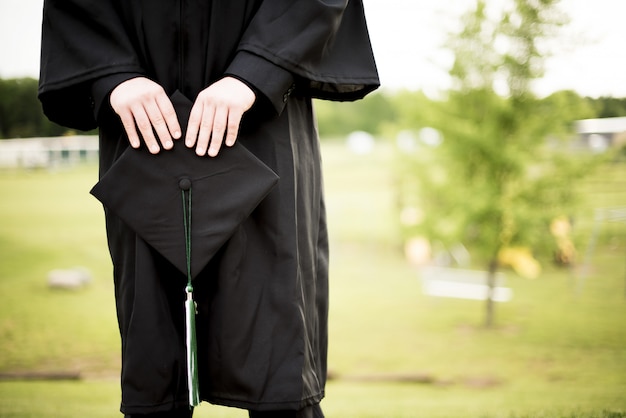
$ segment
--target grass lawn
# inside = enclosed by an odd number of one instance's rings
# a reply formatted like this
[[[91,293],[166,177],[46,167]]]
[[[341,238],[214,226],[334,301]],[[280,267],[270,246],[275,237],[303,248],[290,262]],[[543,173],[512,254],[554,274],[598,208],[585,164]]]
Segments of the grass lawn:
[[[431,298],[422,295],[418,273],[404,261],[395,216],[391,151],[381,146],[371,155],[349,155],[340,143],[329,143],[324,146],[331,245],[330,380],[323,405],[328,417],[344,417],[595,418],[626,418],[626,225],[603,225],[592,259],[592,268],[583,283],[574,273],[546,265],[540,279],[526,280],[506,272],[515,297],[509,302],[496,305],[496,326],[490,330],[482,329],[483,311],[482,302]],[[89,417],[116,417],[119,400],[118,382],[119,344],[101,206],[87,193],[96,180],[97,168],[91,165],[56,171],[0,171],[0,373],[61,372],[80,373],[81,381],[0,381],[0,417],[38,418]],[[85,266],[94,277],[87,287],[73,291],[50,290],[45,277],[51,269]],[[588,212],[592,217],[594,204],[626,207],[626,191],[620,183],[591,197]],[[246,417],[241,411],[202,404],[194,417]],[[626,178],[626,167],[615,166],[598,175],[613,179]],[[593,218],[581,220],[588,234]]]
[[[399,418],[455,418],[464,417],[497,418],[622,418],[626,416],[620,396],[615,393],[609,394],[601,387],[563,387],[559,389],[548,387],[511,387],[485,390],[447,387],[437,387],[397,383],[375,383],[331,382],[328,386],[328,396],[323,404],[326,417],[370,418],[390,417]],[[71,418],[77,417],[106,418],[122,415],[115,413],[119,396],[117,383],[109,380],[88,380],[79,382],[0,382],[0,415],[4,418],[38,418],[42,417]],[[246,411],[203,404],[196,409],[195,418],[247,418]]]

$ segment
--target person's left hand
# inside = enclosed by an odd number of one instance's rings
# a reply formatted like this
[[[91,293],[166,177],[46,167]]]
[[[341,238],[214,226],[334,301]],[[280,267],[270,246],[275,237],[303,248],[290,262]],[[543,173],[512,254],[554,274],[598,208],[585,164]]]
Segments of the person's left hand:
[[[201,156],[208,155],[214,158],[218,153],[224,141],[227,146],[233,146],[237,139],[240,123],[244,113],[251,108],[256,99],[254,91],[238,79],[226,76],[203,90],[196,99],[190,114],[185,141],[186,146],[190,148],[196,147],[196,153]]]

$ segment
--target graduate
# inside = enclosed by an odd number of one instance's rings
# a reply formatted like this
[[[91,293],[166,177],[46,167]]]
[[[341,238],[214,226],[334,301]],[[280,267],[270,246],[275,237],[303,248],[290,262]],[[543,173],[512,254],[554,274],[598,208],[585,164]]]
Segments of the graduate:
[[[122,345],[121,412],[127,417],[190,417],[199,400],[248,410],[251,417],[324,417],[319,404],[324,396],[327,363],[328,249],[319,144],[311,99],[358,100],[379,86],[361,0],[44,0],[39,97],[46,115],[54,122],[78,130],[100,129],[100,180],[92,193],[104,203],[108,243],[114,270],[115,296]],[[189,335],[193,335],[198,364],[191,362]]]

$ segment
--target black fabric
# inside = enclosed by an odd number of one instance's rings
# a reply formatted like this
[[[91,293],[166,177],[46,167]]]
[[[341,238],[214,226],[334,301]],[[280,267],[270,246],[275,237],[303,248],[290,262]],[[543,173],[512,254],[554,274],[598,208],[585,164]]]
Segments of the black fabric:
[[[118,216],[143,239],[183,273],[187,272],[186,242],[182,190],[191,190],[191,276],[196,277],[233,233],[274,186],[279,177],[240,143],[225,149],[215,158],[199,157],[180,140],[176,142],[172,150],[153,155],[144,148],[134,149],[129,147],[105,174],[91,191],[107,208]],[[193,103],[177,90],[171,98],[181,126],[186,128]]]
[[[252,418],[324,418],[324,415],[319,405],[312,405],[296,411],[292,410],[266,411],[249,411],[249,417]]]
[[[193,414],[193,409],[187,408],[180,408],[182,409],[171,411],[161,412],[150,414],[133,414],[131,415],[127,414],[123,416],[126,418],[192,418]]]
[[[282,411],[267,411],[263,412],[259,411],[249,411],[249,417],[252,418],[297,418],[297,411],[288,411]]]
[[[265,60],[293,75],[302,94],[329,100],[356,100],[380,86],[368,33],[361,0],[314,1],[310,0],[225,0],[209,2],[193,1],[140,0],[131,2],[120,0],[45,0],[44,5],[39,95],[45,113],[52,120],[64,126],[85,130],[98,126],[91,110],[94,104],[90,94],[90,83],[95,79],[118,73],[139,73],[160,81],[166,79],[174,81],[164,86],[170,94],[178,87],[187,97],[194,98],[201,87],[206,87],[206,80],[214,80],[226,73],[237,75],[243,71],[242,77],[258,87],[275,104],[279,103],[285,91],[263,91],[264,80],[268,79],[265,73],[250,74],[248,59],[240,65],[236,57],[239,52],[246,52],[258,58],[260,67]],[[202,19],[203,30],[193,35],[174,33],[167,29],[177,27],[176,20]],[[212,53],[208,56],[188,54],[190,43]],[[188,74],[182,74],[177,67],[193,70]]]
[[[322,99],[341,100],[355,100],[361,98],[379,86],[374,59],[369,39],[361,0],[305,1],[283,0],[275,0],[261,5],[251,21],[239,44],[239,50],[252,52],[299,76],[302,80],[300,87],[308,94]]]
[[[276,185],[231,235],[194,279],[194,296],[198,306],[197,327],[201,398],[206,401],[256,411],[296,410],[316,412],[325,393],[328,334],[328,240],[319,143],[313,112],[312,96],[342,100],[358,99],[379,85],[360,0],[274,0],[45,0],[39,97],[50,120],[80,130],[98,126],[100,145],[100,178],[105,179],[128,149],[128,140],[119,119],[106,100],[110,89],[126,78],[144,75],[161,85],[170,96],[177,90],[193,101],[204,88],[228,74],[243,80],[261,96],[244,116],[237,141],[280,177]],[[121,411],[129,415],[165,412],[187,406],[183,311],[185,275],[110,208],[105,208],[107,238],[113,266],[116,306],[122,344]],[[107,194],[133,177],[128,173],[105,187]],[[220,197],[194,192],[192,202],[219,201]],[[256,182],[255,174],[248,173],[248,181]],[[159,196],[152,196],[149,201],[159,204]]]
[[[123,22],[118,13],[119,9],[109,1],[91,0],[70,1],[58,0],[48,0],[44,2],[39,93],[44,112],[49,119],[61,125],[83,130],[95,129],[96,124],[92,109],[94,105],[90,93],[90,86],[92,81],[105,75],[123,72],[147,73],[141,64]]]

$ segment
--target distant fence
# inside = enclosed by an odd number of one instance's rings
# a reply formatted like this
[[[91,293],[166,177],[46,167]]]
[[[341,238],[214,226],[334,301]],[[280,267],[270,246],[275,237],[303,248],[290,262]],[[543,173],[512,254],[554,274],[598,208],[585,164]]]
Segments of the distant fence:
[[[79,136],[47,137],[11,139],[0,140],[0,168],[46,168],[64,165],[69,165],[89,161],[97,161],[99,149],[97,136],[86,136]]]
[[[586,250],[582,267],[578,270],[578,277],[577,290],[581,292],[586,278],[590,275],[592,264],[592,259],[596,249],[596,246],[601,227],[606,223],[626,223],[626,207],[611,207],[607,208],[596,208],[593,229]],[[626,296],[626,285],[624,291]]]
[[[487,284],[487,272],[472,270],[441,267],[424,267],[420,270],[422,282],[423,293],[430,296],[454,298],[480,300],[486,300],[491,293],[491,299],[496,302],[507,302],[511,300],[513,296],[512,289],[505,287],[505,275],[498,271],[495,276],[495,285],[491,292]]]

